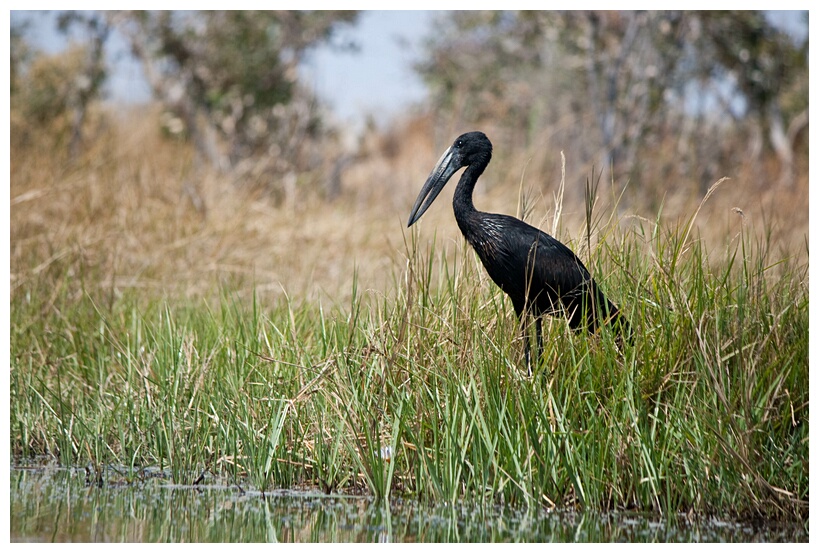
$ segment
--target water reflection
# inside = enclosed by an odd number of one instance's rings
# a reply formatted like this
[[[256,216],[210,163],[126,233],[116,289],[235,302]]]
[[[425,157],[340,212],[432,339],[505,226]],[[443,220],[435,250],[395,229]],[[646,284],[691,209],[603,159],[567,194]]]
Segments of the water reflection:
[[[709,521],[692,524],[681,519],[663,520],[631,514],[559,513],[479,507],[462,504],[427,507],[412,501],[395,501],[387,507],[365,498],[299,492],[243,493],[234,486],[207,486],[191,487],[169,486],[163,479],[149,478],[141,481],[97,487],[87,485],[85,471],[60,469],[10,470],[10,531],[11,541],[88,542],[471,542],[562,541],[808,541],[804,527],[777,529]]]

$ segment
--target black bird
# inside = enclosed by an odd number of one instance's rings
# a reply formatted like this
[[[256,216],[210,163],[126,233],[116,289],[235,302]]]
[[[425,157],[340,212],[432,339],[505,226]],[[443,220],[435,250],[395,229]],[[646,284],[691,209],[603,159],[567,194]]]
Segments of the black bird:
[[[538,357],[542,354],[541,319],[543,315],[565,315],[571,328],[577,330],[584,329],[594,332],[601,323],[615,323],[619,333],[630,339],[630,327],[615,305],[606,298],[578,257],[566,246],[548,234],[512,216],[482,212],[475,209],[472,199],[474,185],[491,160],[492,144],[484,133],[476,131],[463,134],[445,151],[423,186],[409,216],[408,227],[414,224],[431,205],[454,173],[466,166],[454,193],[453,206],[456,220],[464,236],[477,253],[491,279],[510,297],[524,333],[525,355],[528,369],[531,375],[530,345],[525,332],[526,315],[531,313],[535,317]]]

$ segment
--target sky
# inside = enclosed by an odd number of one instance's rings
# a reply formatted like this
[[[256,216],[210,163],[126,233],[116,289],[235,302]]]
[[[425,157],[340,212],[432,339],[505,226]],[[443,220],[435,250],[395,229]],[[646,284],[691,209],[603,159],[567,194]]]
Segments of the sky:
[[[358,130],[362,128],[368,116],[381,126],[425,97],[425,86],[412,69],[412,64],[419,56],[422,42],[429,30],[435,11],[363,11],[356,24],[342,28],[338,38],[355,42],[359,47],[357,52],[338,52],[327,46],[323,46],[310,53],[303,64],[302,71],[304,80],[332,109],[339,122],[349,124]],[[124,40],[117,33],[109,38],[109,62],[111,69],[107,91],[109,99],[118,102],[135,103],[147,101],[150,97],[150,90],[143,76],[141,67],[129,54]],[[44,12],[18,12],[11,12],[12,20],[23,18],[31,21],[27,36],[38,48],[51,53],[59,51],[65,47],[67,40],[55,29],[55,17]]]
[[[420,58],[420,49],[423,39],[429,31],[435,13],[428,11],[371,11],[362,13],[355,27],[343,33],[360,44],[360,51],[355,54],[340,54],[325,48],[318,49],[305,64],[305,72],[308,82],[312,82],[318,95],[327,101],[340,119],[349,121],[371,115],[378,121],[398,114],[414,103],[422,100],[426,93],[423,83],[412,69],[413,62]]]

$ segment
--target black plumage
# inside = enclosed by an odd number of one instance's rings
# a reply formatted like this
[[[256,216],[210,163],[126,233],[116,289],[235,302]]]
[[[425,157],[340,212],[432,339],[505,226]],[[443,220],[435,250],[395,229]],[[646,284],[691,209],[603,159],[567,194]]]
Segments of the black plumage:
[[[482,212],[475,209],[472,199],[474,185],[491,160],[492,144],[483,132],[472,132],[460,135],[443,154],[425,183],[412,209],[408,222],[408,227],[414,224],[429,207],[454,173],[466,166],[454,193],[453,206],[456,220],[464,236],[477,253],[490,277],[510,298],[524,331],[527,314],[534,315],[539,358],[542,352],[541,319],[542,315],[564,315],[572,329],[595,331],[601,323],[614,323],[619,334],[630,337],[630,327],[615,305],[608,300],[579,258],[566,246],[548,234],[512,216]],[[526,361],[531,372],[529,340],[524,337]]]

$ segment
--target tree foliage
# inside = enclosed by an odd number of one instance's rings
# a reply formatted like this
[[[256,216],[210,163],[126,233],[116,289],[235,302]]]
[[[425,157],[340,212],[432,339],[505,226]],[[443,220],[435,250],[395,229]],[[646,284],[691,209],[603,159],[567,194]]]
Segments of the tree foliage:
[[[111,15],[110,19],[126,36],[136,57],[143,62],[147,76],[156,96],[181,120],[200,153],[221,169],[237,168],[241,163],[261,154],[271,154],[272,169],[287,170],[299,166],[302,141],[318,132],[319,126],[315,98],[298,83],[297,68],[305,53],[311,48],[331,40],[339,26],[355,21],[356,12],[322,11],[207,11],[203,12],[121,12]]]
[[[427,45],[427,57],[416,67],[429,86],[437,113],[449,114],[454,124],[488,122],[502,128],[526,144],[539,140],[542,129],[548,128],[569,148],[585,159],[637,179],[641,153],[648,147],[674,139],[679,164],[705,187],[712,183],[718,167],[728,165],[747,152],[727,151],[717,140],[728,131],[755,137],[765,136],[781,160],[783,181],[791,179],[795,134],[807,121],[807,39],[800,44],[758,12],[524,12],[454,12],[439,19]],[[794,121],[798,128],[784,131]],[[760,147],[749,146],[758,156]]]
[[[79,29],[86,38],[83,42],[71,41],[64,51],[51,55],[40,52],[31,47],[25,39],[26,22],[13,24],[11,32],[11,57],[10,70],[11,76],[12,120],[18,139],[22,139],[34,128],[43,129],[59,141],[68,135],[68,151],[71,159],[76,157],[82,144],[89,111],[92,103],[100,98],[103,86],[107,78],[108,70],[104,56],[106,42],[111,31],[103,17],[93,13],[65,12],[57,18],[57,28],[62,33],[67,34],[73,29]]]

